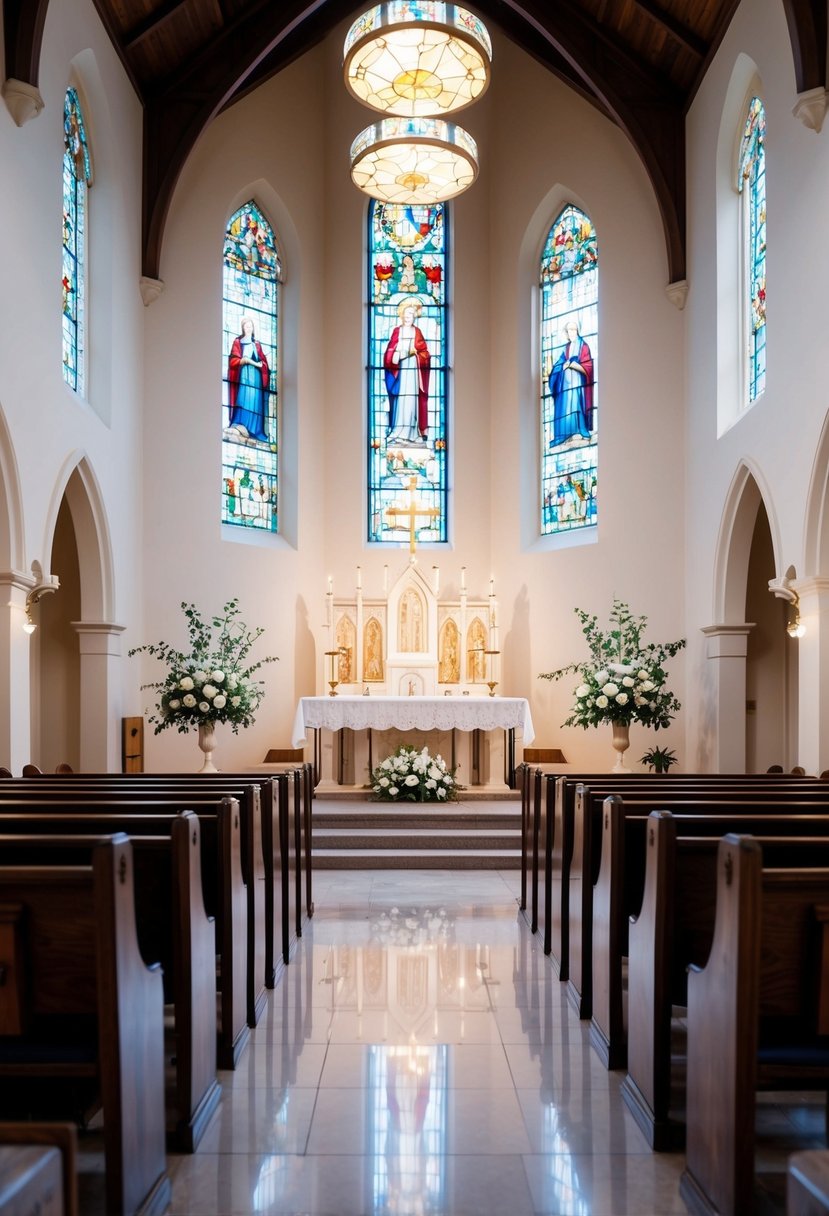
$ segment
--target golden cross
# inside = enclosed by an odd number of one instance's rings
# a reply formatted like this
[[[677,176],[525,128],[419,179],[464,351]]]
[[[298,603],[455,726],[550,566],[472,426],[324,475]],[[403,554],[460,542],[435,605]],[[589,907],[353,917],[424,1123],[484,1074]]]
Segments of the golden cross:
[[[390,524],[394,523],[396,517],[407,516],[410,535],[410,553],[414,555],[416,547],[416,521],[418,517],[436,518],[440,516],[440,508],[417,504],[414,497],[417,487],[417,478],[412,475],[407,486],[409,493],[409,503],[408,507],[391,506],[386,509],[386,515],[389,519]]]

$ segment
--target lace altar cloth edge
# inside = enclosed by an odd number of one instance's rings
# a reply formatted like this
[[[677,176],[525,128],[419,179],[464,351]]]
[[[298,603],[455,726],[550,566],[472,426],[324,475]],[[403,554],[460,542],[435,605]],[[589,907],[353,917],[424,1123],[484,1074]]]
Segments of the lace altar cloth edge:
[[[336,730],[344,727],[353,729],[446,730],[455,728],[465,731],[503,729],[521,729],[524,745],[530,744],[535,736],[528,702],[525,698],[491,697],[372,697],[343,695],[335,697],[306,697],[300,699],[294,720],[292,745],[295,749],[305,743],[308,727]]]

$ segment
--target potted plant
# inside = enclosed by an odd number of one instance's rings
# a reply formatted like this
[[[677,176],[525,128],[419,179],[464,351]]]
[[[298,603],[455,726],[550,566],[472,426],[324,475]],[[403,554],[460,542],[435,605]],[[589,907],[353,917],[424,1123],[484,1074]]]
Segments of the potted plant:
[[[667,773],[672,765],[678,762],[674,749],[653,747],[646,751],[640,759],[640,763],[646,764],[651,771],[657,773]]]

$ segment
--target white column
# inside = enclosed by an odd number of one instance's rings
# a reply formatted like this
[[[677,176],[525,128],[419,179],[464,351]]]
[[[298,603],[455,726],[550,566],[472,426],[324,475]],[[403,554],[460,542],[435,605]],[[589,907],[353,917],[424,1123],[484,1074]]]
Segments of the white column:
[[[30,637],[23,630],[26,597],[33,584],[31,577],[15,572],[3,572],[0,576],[0,696],[4,697],[8,710],[8,715],[0,715],[0,765],[7,767],[16,775],[20,775],[23,766],[32,760],[30,681]]]
[[[121,742],[120,738],[122,710],[121,683],[121,634],[126,626],[103,622],[78,621],[71,624],[78,635],[80,662],[80,770],[87,772],[119,772],[121,768]]]
[[[702,629],[708,640],[708,659],[713,662],[715,672],[713,689],[715,716],[710,744],[711,771],[722,772],[744,773],[746,765],[746,662],[748,633],[754,627],[752,622],[732,625],[713,625]]]
[[[798,748],[797,761],[809,773],[818,774],[829,766],[829,579],[820,577],[797,582],[795,586],[800,598],[799,614],[806,631],[803,637],[789,644],[798,648]]]

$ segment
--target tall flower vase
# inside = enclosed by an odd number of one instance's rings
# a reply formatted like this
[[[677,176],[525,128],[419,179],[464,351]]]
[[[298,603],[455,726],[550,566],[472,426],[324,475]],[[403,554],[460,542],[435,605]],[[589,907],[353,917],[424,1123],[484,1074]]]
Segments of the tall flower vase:
[[[214,766],[212,758],[215,745],[214,734],[214,726],[213,722],[199,723],[198,730],[198,744],[204,755],[204,762],[202,766],[198,771],[204,773],[214,773],[220,771]]]
[[[616,722],[612,722],[612,747],[617,753],[617,757],[616,762],[611,771],[621,773],[627,773],[632,771],[624,765],[624,754],[628,749],[630,745],[629,734],[629,724]]]

